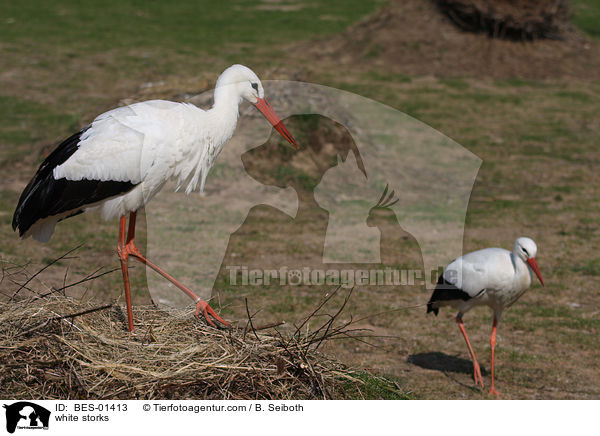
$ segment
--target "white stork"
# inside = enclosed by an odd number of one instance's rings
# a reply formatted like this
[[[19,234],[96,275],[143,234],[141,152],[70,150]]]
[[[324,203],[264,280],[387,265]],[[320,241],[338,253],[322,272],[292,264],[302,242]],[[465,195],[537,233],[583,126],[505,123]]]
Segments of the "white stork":
[[[463,324],[462,315],[475,306],[488,305],[494,312],[492,331],[490,339],[491,349],[491,384],[490,393],[498,395],[494,383],[494,355],[496,343],[496,329],[503,311],[519,299],[531,285],[533,270],[544,287],[543,280],[536,261],[537,247],[533,239],[521,237],[515,240],[513,252],[500,248],[487,248],[466,254],[458,258],[448,265],[438,280],[437,285],[427,305],[427,313],[432,312],[437,316],[440,307],[449,305],[458,308],[456,321],[465,340],[474,365],[474,381],[484,387],[479,365]]]
[[[197,317],[201,310],[208,322],[214,326],[209,314],[220,323],[227,324],[207,303],[186,287],[143,256],[134,242],[136,215],[170,178],[176,180],[179,188],[185,186],[188,194],[199,186],[202,191],[209,171],[221,150],[234,133],[239,114],[238,106],[244,99],[255,105],[282,136],[298,149],[296,142],[265,98],[262,83],[253,71],[243,65],[233,65],[225,70],[217,80],[212,108],[205,111],[191,104],[157,100],[147,101],[111,110],[96,117],[92,123],[64,141],[45,159],[21,195],[11,224],[23,239],[29,236],[46,243],[52,235],[57,222],[83,212],[97,210],[106,220],[121,217],[117,250],[121,261],[128,315],[129,332],[134,330],[128,273],[128,257],[132,256],[167,278],[195,301]],[[131,215],[126,236],[126,214]]]

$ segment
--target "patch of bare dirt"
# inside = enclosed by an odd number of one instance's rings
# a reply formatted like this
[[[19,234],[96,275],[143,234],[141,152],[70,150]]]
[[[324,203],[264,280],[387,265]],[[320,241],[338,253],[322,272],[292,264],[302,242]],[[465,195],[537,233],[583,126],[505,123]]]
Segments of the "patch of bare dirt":
[[[370,17],[356,24],[343,33],[333,38],[301,44],[297,48],[297,53],[304,53],[313,60],[330,61],[340,65],[411,75],[433,75],[441,77],[463,76],[540,79],[573,78],[587,80],[596,80],[600,78],[600,50],[597,43],[587,40],[574,29],[564,29],[560,39],[510,40],[489,37],[484,33],[475,33],[461,30],[440,9],[434,1],[412,0],[397,0]]]

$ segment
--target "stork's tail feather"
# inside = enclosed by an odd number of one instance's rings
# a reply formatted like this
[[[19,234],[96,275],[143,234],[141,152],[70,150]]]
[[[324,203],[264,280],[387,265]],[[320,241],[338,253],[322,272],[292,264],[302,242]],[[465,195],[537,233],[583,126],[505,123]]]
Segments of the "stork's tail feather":
[[[433,312],[437,316],[439,312],[439,307],[444,304],[437,304],[440,303],[459,300],[466,301],[470,299],[470,295],[445,279],[442,273],[438,279],[436,287],[427,305],[427,313]]]
[[[425,313],[429,313],[432,312],[437,316],[439,312],[439,308],[433,306],[434,303],[435,302],[430,299],[430,300],[427,304],[427,312]]]
[[[137,185],[129,181],[113,180],[94,180],[83,177],[79,180],[68,180],[64,178],[54,179],[53,169],[62,164],[78,150],[80,139],[89,126],[65,140],[44,160],[33,178],[24,190],[21,196],[13,217],[12,225],[14,230],[18,229],[20,237],[26,237],[31,235],[36,239],[43,242],[49,240],[54,230],[55,224],[59,221],[79,214],[89,206],[128,192]]]
[[[21,195],[13,217],[12,224],[13,230],[19,230],[19,234],[22,238],[30,228],[37,221],[52,214],[47,212],[47,209],[52,209],[54,205],[60,198],[55,197],[54,192],[52,172],[55,167],[65,162],[78,148],[78,145],[81,135],[90,127],[88,126],[65,140],[43,161],[32,179],[24,190]]]
[[[436,287],[429,300],[427,304],[427,309],[426,314],[433,312],[436,317],[439,312],[439,308],[435,304],[439,301],[445,299],[444,290],[446,281],[443,277],[443,274],[441,274],[438,279]]]

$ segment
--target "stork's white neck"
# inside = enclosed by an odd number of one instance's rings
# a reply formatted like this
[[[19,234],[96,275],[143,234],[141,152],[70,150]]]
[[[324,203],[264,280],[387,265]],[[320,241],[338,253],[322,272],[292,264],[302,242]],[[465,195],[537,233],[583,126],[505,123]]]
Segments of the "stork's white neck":
[[[239,105],[241,102],[241,98],[235,86],[218,86],[214,92],[214,103],[212,108],[207,112],[213,121],[214,131],[213,133],[215,141],[214,145],[220,149],[233,135],[239,115]]]
[[[207,175],[222,149],[232,136],[235,130],[239,114],[239,106],[240,100],[239,93],[235,93],[235,87],[229,86],[223,86],[215,88],[213,108],[204,111],[190,104],[194,115],[189,121],[193,127],[188,135],[182,143],[181,159],[176,168],[174,174],[178,179],[178,188],[187,185],[185,192],[189,193],[200,185],[200,189],[203,190]]]
[[[217,85],[214,92],[214,103],[213,108],[236,106],[237,107],[241,102],[242,98],[237,89],[236,85]]]
[[[512,260],[514,266],[515,274],[514,279],[516,284],[518,288],[526,289],[530,286],[532,279],[532,272],[529,266],[519,255],[519,254],[513,251],[511,254]]]

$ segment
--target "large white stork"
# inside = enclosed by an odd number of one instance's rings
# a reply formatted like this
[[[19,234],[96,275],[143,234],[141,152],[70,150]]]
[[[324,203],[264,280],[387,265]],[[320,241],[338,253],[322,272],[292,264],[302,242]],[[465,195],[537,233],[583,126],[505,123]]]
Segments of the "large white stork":
[[[487,248],[466,254],[458,258],[448,265],[438,281],[435,289],[427,305],[427,313],[432,312],[437,316],[440,307],[449,305],[459,309],[456,321],[465,340],[474,365],[474,381],[484,387],[479,365],[463,324],[462,318],[464,313],[476,306],[487,305],[493,310],[494,314],[492,330],[490,339],[491,349],[491,394],[498,394],[494,384],[494,355],[496,343],[496,329],[503,311],[519,299],[532,284],[532,270],[544,286],[544,282],[536,262],[537,246],[531,238],[521,237],[515,240],[513,252],[500,248]]]
[[[227,324],[205,301],[142,255],[135,243],[136,212],[145,206],[169,179],[173,179],[189,193],[199,186],[202,190],[209,171],[222,148],[234,133],[239,114],[238,106],[244,99],[255,105],[282,136],[298,149],[296,142],[265,98],[262,83],[253,71],[243,65],[233,65],[225,70],[217,80],[212,108],[205,111],[191,104],[158,100],[146,101],[115,109],[99,115],[92,123],[64,141],[45,159],[21,195],[11,224],[23,239],[30,236],[39,241],[47,242],[52,235],[57,222],[83,212],[97,210],[106,220],[120,218],[119,236],[117,249],[122,268],[130,331],[134,329],[128,273],[128,257],[132,256],[167,278],[195,301],[197,317],[201,310],[208,322],[214,326],[209,314],[217,321]],[[126,214],[131,216],[126,234]]]

